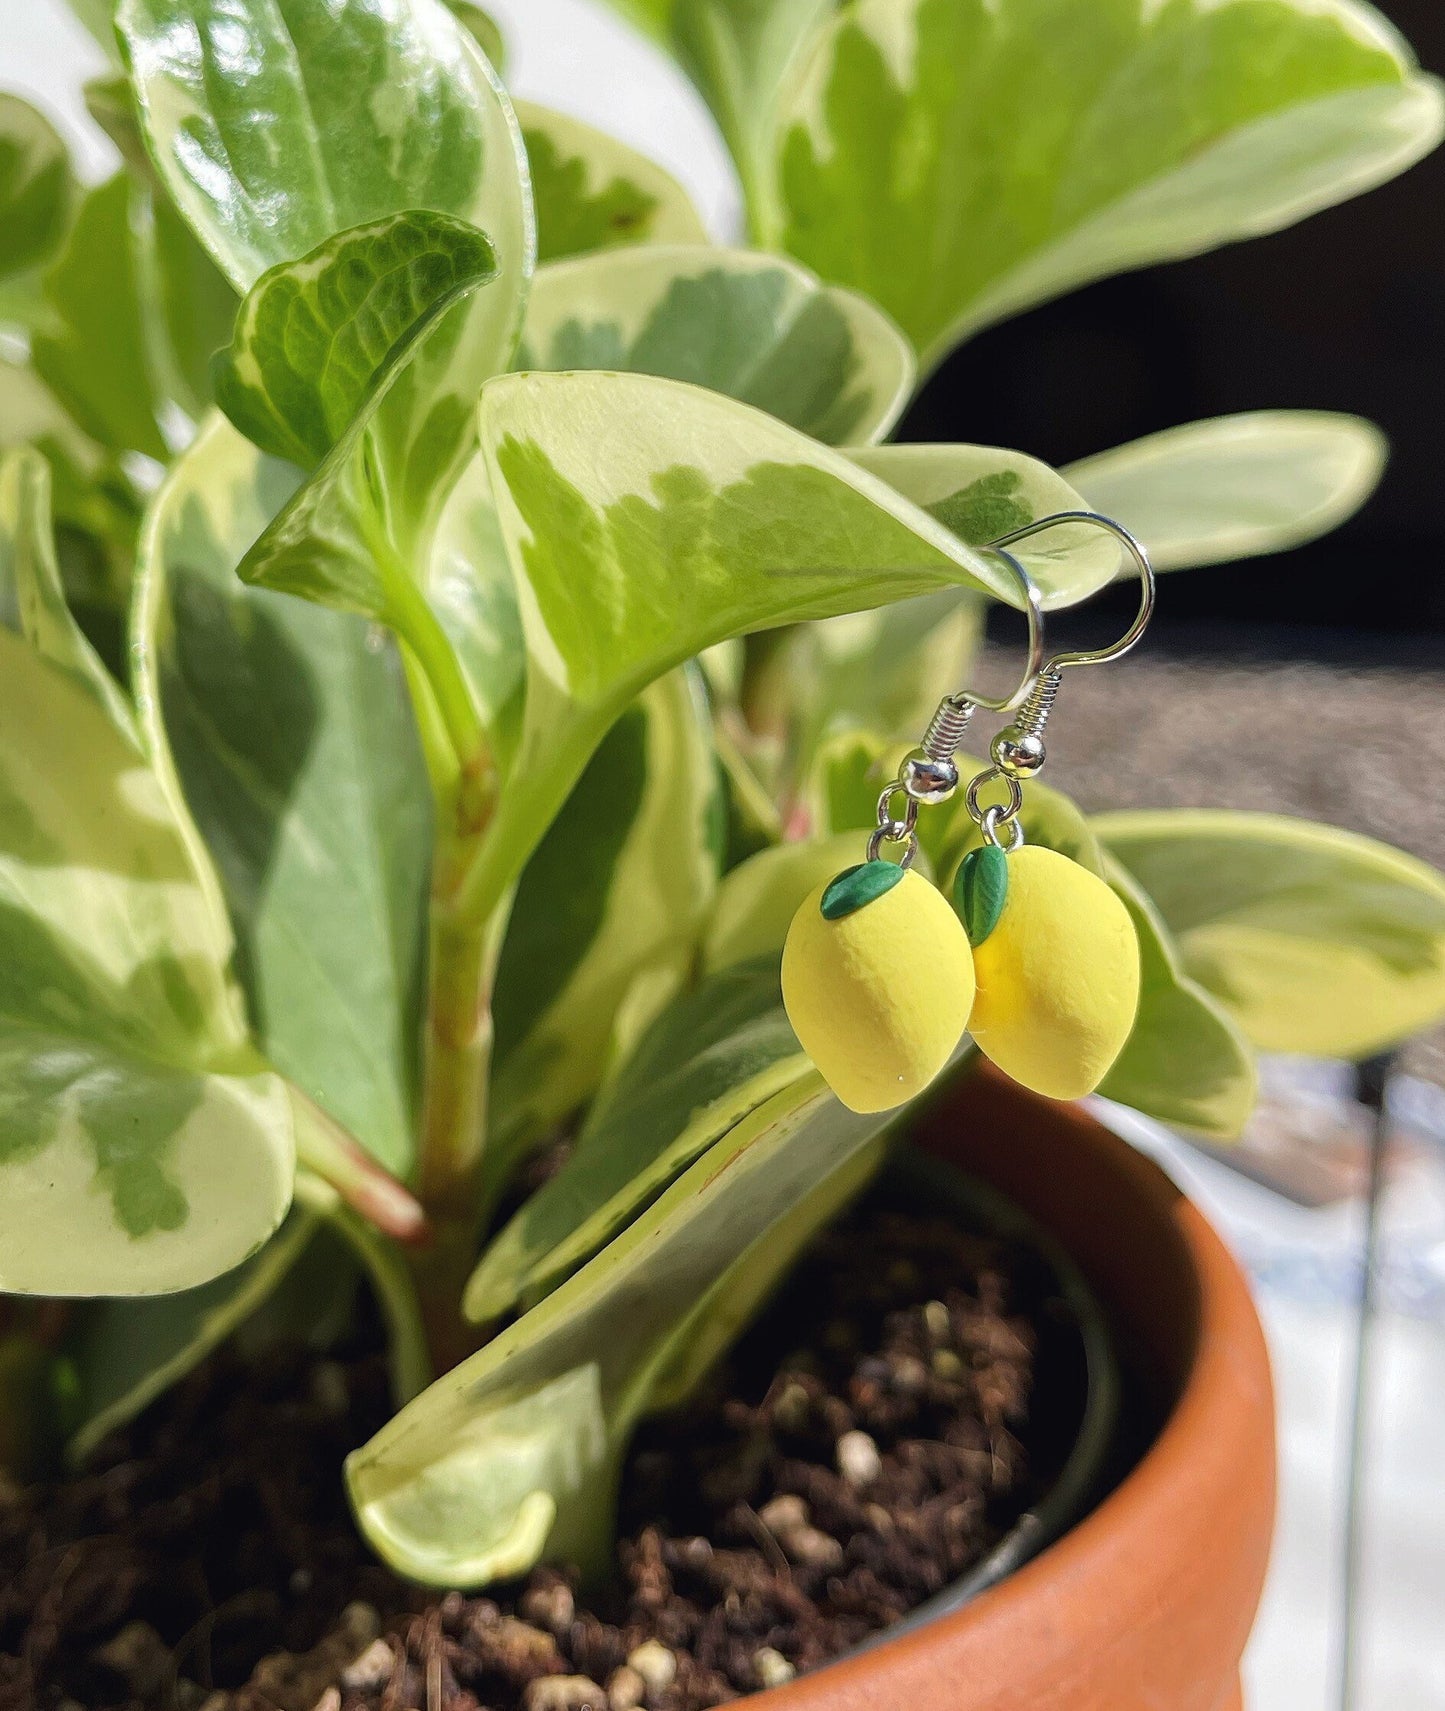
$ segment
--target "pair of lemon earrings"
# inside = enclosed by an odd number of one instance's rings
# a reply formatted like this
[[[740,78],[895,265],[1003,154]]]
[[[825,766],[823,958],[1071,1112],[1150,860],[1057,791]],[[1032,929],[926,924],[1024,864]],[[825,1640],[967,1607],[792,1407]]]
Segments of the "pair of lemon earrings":
[[[781,964],[784,1005],[801,1044],[841,1102],[858,1113],[888,1110],[920,1094],[950,1061],[966,1030],[984,1055],[1020,1084],[1055,1099],[1075,1099],[1098,1088],[1129,1039],[1139,1005],[1140,961],[1137,935],[1125,904],[1100,877],[1056,850],[1025,843],[1021,822],[1025,781],[1036,778],[1045,763],[1044,731],[1066,669],[1116,659],[1136,645],[1152,614],[1156,585],[1146,553],[1125,528],[1100,514],[1079,511],[1050,515],[998,539],[987,548],[1017,585],[1029,626],[1029,663],[1015,692],[997,700],[967,690],[943,698],[926,733],[879,798],[878,819],[863,860],[806,897],[791,923]],[[1042,602],[1037,586],[1009,547],[1060,525],[1085,525],[1112,533],[1133,560],[1142,585],[1139,611],[1127,632],[1110,647],[1044,656]],[[965,805],[983,840],[961,862],[949,898],[914,870],[919,809],[948,801],[961,785],[955,754],[978,709],[1014,715],[989,746],[992,764],[965,785]],[[1004,800],[984,806],[983,794],[1001,786]],[[899,859],[886,859],[884,845],[896,846]]]

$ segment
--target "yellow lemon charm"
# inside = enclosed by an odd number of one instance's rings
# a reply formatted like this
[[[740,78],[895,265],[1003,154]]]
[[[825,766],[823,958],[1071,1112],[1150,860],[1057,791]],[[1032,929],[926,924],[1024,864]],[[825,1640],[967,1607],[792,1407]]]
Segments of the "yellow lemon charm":
[[[1026,846],[1005,857],[1003,851],[987,845],[965,861],[955,886],[955,899],[971,934],[977,989],[969,1029],[981,1051],[1011,1078],[1039,1093],[1058,1099],[1076,1099],[1098,1088],[1132,1032],[1139,1000],[1140,964],[1137,935],[1125,905],[1101,879],[1066,856],[1041,846]]]
[[[926,879],[879,859],[849,870],[810,893],[793,918],[782,956],[782,990],[787,1013],[802,1046],[842,1103],[860,1114],[891,1109],[922,1091],[946,1065],[967,1026],[974,993],[973,958],[966,934],[948,901]]]

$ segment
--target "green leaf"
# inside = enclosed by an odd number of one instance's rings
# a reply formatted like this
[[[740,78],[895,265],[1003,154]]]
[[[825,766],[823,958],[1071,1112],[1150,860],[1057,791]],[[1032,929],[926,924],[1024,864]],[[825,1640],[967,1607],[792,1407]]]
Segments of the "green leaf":
[[[92,635],[114,635],[114,645],[106,656],[116,672],[123,670],[123,628],[140,506],[139,496],[114,455],[105,452],[79,428],[32,368],[0,360],[0,449],[30,446],[41,452],[49,468],[61,580],[73,611],[83,614]]]
[[[175,400],[196,424],[213,402],[212,362],[218,350],[230,341],[238,307],[237,293],[162,193],[148,194],[143,205],[149,216],[142,253],[143,282],[159,309],[155,362],[164,395]]]
[[[482,393],[481,435],[503,539],[518,589],[528,660],[522,729],[485,849],[467,884],[467,906],[484,915],[502,896],[608,726],[650,680],[728,636],[959,585],[1012,593],[1001,571],[879,480],[771,418],[712,392],[642,375],[576,373],[506,376],[490,382]],[[296,585],[315,587],[317,566],[296,561]]]
[[[299,261],[279,265],[261,276],[245,298],[229,352],[217,359],[216,398],[233,423],[263,450],[308,468],[323,460],[361,409],[384,368],[463,295],[497,277],[493,248],[483,232],[448,215],[418,211],[395,215],[333,236]]]
[[[1224,417],[1173,428],[1076,463],[1065,473],[1093,508],[1124,523],[1144,544],[1157,571],[1227,562],[1297,546],[1335,529],[1369,498],[1384,471],[1388,445],[1379,430],[1361,418],[1324,412],[1271,411]]]
[[[707,243],[707,231],[685,191],[666,170],[609,135],[568,116],[531,103],[519,102],[516,110],[527,150],[538,229],[538,262],[543,262],[620,245]]]
[[[1152,899],[1177,940],[1185,970],[1223,1006],[1260,1050],[1357,1058],[1399,1043],[1445,1016],[1445,878],[1425,864],[1366,837],[1281,816],[1206,810],[1115,813],[1094,819],[1096,832]]]
[[[765,230],[775,221],[772,149],[780,101],[807,43],[839,0],[610,0],[611,4],[669,48],[703,94],[738,165],[754,231]]]
[[[815,837],[868,834],[876,828],[878,799],[884,786],[897,776],[899,763],[911,746],[906,740],[889,741],[864,728],[848,728],[833,734],[812,754],[804,798]],[[930,855],[938,841],[932,834],[951,823],[952,809],[941,809],[919,817],[920,844]],[[959,761],[961,775],[966,777],[964,760]]]
[[[870,858],[860,864],[855,864],[837,875],[825,888],[819,901],[819,910],[825,920],[839,920],[857,912],[889,891],[903,878],[904,870],[900,865],[877,858]]]
[[[43,265],[58,249],[69,220],[74,189],[67,150],[51,123],[27,101],[0,91],[0,279],[10,279]]]
[[[122,0],[120,19],[151,154],[180,210],[238,287],[246,289],[267,269],[309,254],[337,232],[420,208],[465,221],[489,234],[500,269],[494,283],[468,295],[384,363],[365,404],[315,475],[285,508],[245,567],[249,580],[385,619],[407,639],[444,717],[464,739],[474,722],[444,640],[420,593],[437,519],[475,441],[474,400],[482,379],[506,366],[515,343],[535,245],[522,141],[509,104],[479,48],[437,0],[356,0],[339,13],[325,0],[264,0],[241,14],[223,0]],[[252,72],[241,82],[211,74],[242,57]]]
[[[1396,175],[1436,145],[1443,131],[1441,94],[1380,14],[1350,0],[1174,0],[1159,6],[1123,0],[855,0],[829,22],[782,102],[779,149],[783,217],[766,232],[827,279],[867,292],[892,314],[920,347],[926,369],[969,332],[1093,279],[1278,229]]]
[[[490,63],[499,74],[504,70],[505,42],[500,26],[490,14],[470,0],[446,0],[447,7],[480,48]]]
[[[296,485],[295,471],[262,456],[214,415],[175,467],[151,512],[143,543],[133,654],[149,744],[163,762],[172,755],[184,794],[215,859],[238,940],[238,964],[262,1043],[271,1061],[393,1170],[404,1174],[412,1162],[417,1041],[432,808],[399,664],[389,643],[361,621],[243,586],[233,566]]]
[[[899,764],[914,744],[885,741],[865,730],[838,733],[818,750],[806,797],[819,831],[867,833],[876,825],[876,806],[882,786],[897,775]],[[1103,878],[1104,856],[1087,819],[1067,796],[1036,780],[1024,785],[1024,805],[1019,818],[1026,840],[1058,851]],[[917,828],[921,849],[945,892],[951,893],[962,859],[984,845],[981,831],[968,812],[962,787],[947,803],[920,810]],[[961,781],[968,782],[990,764],[960,751],[955,757]],[[980,793],[984,807],[1005,796],[996,782]]]
[[[316,534],[339,565],[384,554],[406,565],[424,559],[438,512],[473,443],[473,404],[480,381],[505,366],[515,343],[536,244],[522,140],[509,103],[485,57],[439,0],[355,0],[340,12],[326,0],[264,0],[240,13],[226,0],[121,0],[118,18],[149,148],[176,206],[238,289],[247,291],[267,269],[308,256],[337,233],[419,208],[453,216],[489,234],[500,270],[494,283],[457,303],[378,378],[369,405],[279,526],[273,549],[317,551]],[[217,70],[244,61],[249,75],[236,79]]]
[[[82,88],[87,113],[114,144],[125,165],[136,179],[150,183],[158,182],[145,144],[129,79],[119,70],[90,79]],[[117,52],[113,28],[110,33],[112,47]]]
[[[464,1306],[469,1319],[493,1321],[520,1303],[531,1305],[588,1260],[707,1149],[752,1110],[807,1073],[810,1067],[783,1012],[776,959],[766,959],[708,977],[659,1016],[594,1104],[567,1164],[529,1200],[489,1245],[467,1287]]]
[[[729,1130],[625,1232],[526,1316],[428,1390],[347,1461],[347,1481],[357,1517],[367,1540],[392,1567],[428,1584],[470,1586],[524,1571],[543,1553],[598,1569],[606,1550],[620,1459],[635,1423],[649,1408],[674,1403],[715,1359],[791,1262],[802,1243],[866,1178],[879,1156],[873,1143],[894,1115],[861,1117],[845,1111],[811,1071]]]
[[[49,466],[38,451],[21,447],[0,457],[0,623],[26,639],[39,655],[58,670],[103,713],[123,736],[134,741],[134,715],[126,698],[81,631],[66,602],[51,527]]]
[[[602,369],[645,373],[706,386],[756,406],[831,445],[874,440],[888,433],[907,401],[915,377],[912,350],[898,329],[868,302],[852,293],[828,288],[797,264],[751,251],[712,249],[692,244],[613,251],[543,268],[534,280],[518,367],[549,370]]]
[[[1002,848],[986,843],[965,855],[955,878],[953,892],[955,907],[963,921],[969,941],[975,948],[985,942],[997,925],[1006,901],[1008,885],[1008,869],[1007,856]]]
[[[1152,902],[1117,861],[1106,859],[1105,870],[1110,884],[1128,908],[1140,942],[1141,986],[1138,1016],[1130,1038],[1099,1089],[1102,1094],[1176,1127],[1217,1140],[1237,1139],[1257,1099],[1257,1070],[1249,1044],[1223,1007],[1184,972],[1177,949]]]
[[[34,367],[83,428],[104,445],[167,460],[170,448],[162,427],[164,409],[151,360],[148,323],[157,310],[145,297],[138,272],[135,227],[144,198],[125,173],[121,173],[85,195],[65,246],[44,279],[44,295],[51,319],[31,340]]]
[[[950,590],[897,603],[889,608],[840,617],[809,626],[797,645],[798,658],[790,675],[803,730],[798,742],[800,769],[805,778],[822,746],[836,736],[864,727],[885,733],[889,739],[915,741],[927,725],[942,695],[958,688],[982,640],[988,604],[968,590]]]
[[[850,459],[919,505],[967,546],[980,548],[1029,522],[1055,513],[1087,508],[1078,490],[1062,475],[1026,454],[987,446],[909,444],[859,447],[849,451]],[[1046,609],[1072,604],[1088,597],[1112,578],[1120,562],[1118,548],[1109,536],[1089,525],[1060,525],[1012,549],[1039,587]],[[1017,605],[1017,594],[1004,596]]]
[[[69,10],[81,23],[112,60],[118,59],[114,22],[115,0],[64,0]]]
[[[413,1289],[404,1264],[376,1232],[343,1207],[333,1192],[303,1171],[296,1180],[296,1203],[274,1238],[258,1253],[231,1272],[197,1288],[158,1298],[99,1302],[81,1306],[69,1323],[62,1351],[73,1386],[66,1459],[81,1465],[109,1432],[123,1426],[238,1331],[253,1339],[268,1320],[270,1334],[294,1337],[305,1328],[319,1296],[340,1283],[352,1291],[358,1266],[375,1295],[387,1325],[397,1405],[405,1405],[431,1378]]]
[[[80,1465],[110,1432],[120,1428],[219,1347],[274,1290],[304,1252],[317,1230],[315,1215],[296,1206],[271,1241],[238,1268],[195,1288],[153,1298],[112,1300],[81,1306],[69,1329],[61,1352],[74,1388],[69,1408],[67,1458]]]
[[[20,637],[0,627],[0,1179],[0,1290],[56,1295],[160,1293],[204,1282],[248,1257],[280,1222],[290,1196],[294,1139],[284,1090],[255,1058],[227,969],[230,939],[189,830],[177,821],[162,785],[108,710]]]
[[[761,957],[780,955],[790,924],[803,899],[817,886],[861,858],[866,839],[854,829],[832,835],[781,844],[760,851],[728,872],[719,887],[703,945],[703,971],[711,974]]]
[[[719,862],[709,842],[715,784],[706,710],[691,675],[675,671],[655,684],[613,725],[521,875],[494,983],[493,1146],[541,1133],[579,1106],[601,1081],[619,1006],[640,975],[680,984],[690,965],[716,887]]]
[[[340,10],[328,0],[260,0],[239,10],[227,0],[119,0],[117,22],[152,157],[177,206],[238,290],[246,292],[267,269],[312,253],[333,235],[411,209],[428,208],[464,219],[493,236],[505,271],[516,277],[531,239],[519,189],[520,141],[500,84],[471,37],[436,0],[355,0]],[[495,218],[504,200],[513,204],[513,218]]]
[[[438,519],[429,559],[420,573],[427,601],[447,639],[465,681],[467,694],[491,740],[497,760],[505,771],[514,749],[520,727],[525,690],[526,654],[518,598],[501,533],[484,460],[478,450],[465,465]]]

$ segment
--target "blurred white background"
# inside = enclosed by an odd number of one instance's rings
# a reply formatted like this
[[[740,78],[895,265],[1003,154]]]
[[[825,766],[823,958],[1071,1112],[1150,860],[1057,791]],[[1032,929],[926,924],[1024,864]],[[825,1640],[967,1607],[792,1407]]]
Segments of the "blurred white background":
[[[1246,1665],[1252,1711],[1333,1711],[1333,1662],[1341,1536],[1339,1505],[1354,1318],[1336,1290],[1307,1295],[1274,1282],[1260,1287],[1260,1301],[1274,1356],[1280,1405],[1281,1517],[1271,1582]],[[1373,1370],[1367,1519],[1362,1711],[1441,1711],[1445,1700],[1445,1328],[1426,1317],[1392,1313],[1382,1320]],[[708,114],[684,78],[661,53],[588,0],[486,0],[509,41],[508,84],[517,95],[551,104],[610,131],[669,167],[689,190],[716,238],[727,239],[739,230],[739,206],[730,166]],[[109,145],[86,117],[79,84],[104,66],[100,51],[58,0],[0,0],[0,82],[35,99],[71,136],[85,176],[102,177],[115,159]],[[1296,1239],[1299,1209],[1149,1130],[1148,1139],[1256,1264],[1271,1241]],[[1347,1211],[1328,1233],[1337,1246],[1358,1240],[1359,1218]]]

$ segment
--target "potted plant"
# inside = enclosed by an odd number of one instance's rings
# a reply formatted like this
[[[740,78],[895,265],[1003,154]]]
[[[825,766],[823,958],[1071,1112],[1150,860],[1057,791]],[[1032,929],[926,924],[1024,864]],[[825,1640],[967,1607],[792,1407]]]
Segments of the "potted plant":
[[[751,247],[714,247],[672,178],[610,137],[504,94],[495,26],[466,0],[76,0],[116,67],[86,94],[125,162],[110,181],[82,190],[45,118],[13,96],[0,105],[5,414],[0,507],[0,1266],[5,1457],[22,1477],[63,1456],[75,1466],[232,1336],[333,1331],[360,1274],[382,1311],[397,1413],[349,1457],[347,1487],[365,1541],[405,1578],[437,1588],[505,1587],[543,1562],[606,1566],[618,1484],[638,1423],[684,1401],[880,1163],[898,1116],[847,1112],[804,1057],[781,1009],[777,960],[798,898],[857,855],[905,739],[964,670],[987,602],[1009,593],[986,544],[1043,515],[1098,505],[1139,532],[1162,570],[1282,547],[1331,526],[1367,496],[1383,460],[1378,434],[1355,418],[1279,413],[1195,424],[1057,473],[1018,450],[884,444],[920,377],[970,331],[1086,280],[1272,229],[1398,173],[1439,140],[1441,97],[1379,15],[1348,0],[1119,7],[1097,0],[632,1],[620,8],[676,52],[717,115],[745,192]],[[1141,1356],[1163,1425],[1113,1495],[1052,1549],[975,1604],[784,1687],[800,1660],[755,1644],[752,1681],[797,1705],[1221,1705],[1252,1616],[1269,1532],[1269,1400],[1261,1342],[1242,1284],[1211,1234],[1159,1176],[1081,1115],[974,1076],[912,1121],[915,1138],[1005,1190],[1063,1245]],[[1070,856],[1122,898],[1141,948],[1138,1017],[1102,1091],[1189,1131],[1228,1138],[1251,1109],[1255,1046],[1354,1055],[1406,1036],[1445,1011],[1445,882],[1376,842],[1279,817],[1208,812],[1083,816],[1063,794],[1027,786],[1026,839]],[[515,1620],[458,1599],[424,1619],[416,1677],[336,1673],[329,1704],[458,1694],[445,1624]],[[696,1703],[664,1669],[581,1683],[575,1650],[529,1674],[528,1707]],[[1083,600],[1116,573],[1113,553],[1041,540],[1019,552],[1051,608]],[[957,805],[937,810],[924,855],[945,884],[977,837]],[[518,1185],[561,1136],[569,1156],[529,1198]]]

